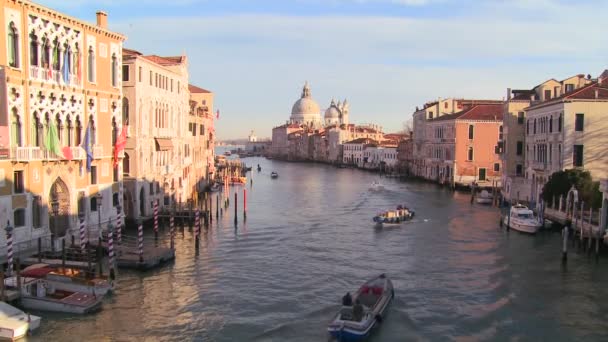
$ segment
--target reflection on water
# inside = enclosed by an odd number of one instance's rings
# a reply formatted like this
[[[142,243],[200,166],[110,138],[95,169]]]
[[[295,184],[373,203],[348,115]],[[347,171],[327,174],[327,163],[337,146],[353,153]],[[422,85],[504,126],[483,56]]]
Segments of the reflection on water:
[[[499,214],[495,209],[469,204],[469,195],[454,193],[429,184],[382,179],[386,191],[368,192],[369,185],[379,176],[370,173],[315,164],[294,164],[251,158],[244,161],[249,165],[262,165],[262,172],[252,171],[253,187],[247,186],[248,211],[247,220],[242,219],[242,188],[236,188],[239,194],[238,227],[234,227],[234,203],[201,234],[200,249],[195,253],[192,229],[188,226],[177,229],[175,263],[144,273],[120,270],[118,291],[104,302],[104,310],[97,314],[81,317],[43,313],[44,320],[41,332],[29,340],[121,340],[132,339],[178,341],[189,340],[214,341],[326,341],[326,325],[337,310],[341,296],[372,276],[385,271],[393,280],[397,295],[382,326],[373,336],[372,341],[463,339],[468,340],[575,340],[608,338],[603,319],[608,311],[603,299],[608,293],[604,285],[608,279],[607,268],[588,260],[586,256],[571,253],[568,268],[560,267],[560,235],[544,232],[535,237],[501,230],[498,225]],[[404,203],[417,210],[414,220],[394,229],[374,229],[371,218],[375,213]],[[277,180],[269,179],[272,170],[281,174]],[[234,200],[234,187],[228,195]]]

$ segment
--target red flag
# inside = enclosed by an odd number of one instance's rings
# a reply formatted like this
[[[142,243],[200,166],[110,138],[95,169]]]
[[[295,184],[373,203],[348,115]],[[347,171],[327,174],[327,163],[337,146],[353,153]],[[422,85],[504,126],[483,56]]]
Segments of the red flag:
[[[71,148],[68,146],[62,148],[62,151],[64,159],[71,160],[73,159],[73,156]]]
[[[50,80],[52,80],[53,77],[51,76],[53,76],[52,72],[52,68],[49,67],[47,70],[47,78]]]
[[[114,152],[114,159],[113,166],[114,168],[118,167],[118,157],[121,151],[124,150],[127,140],[127,125],[123,125],[122,128],[121,133],[116,142]]]
[[[220,113],[219,108],[216,112],[216,118],[219,119]]]

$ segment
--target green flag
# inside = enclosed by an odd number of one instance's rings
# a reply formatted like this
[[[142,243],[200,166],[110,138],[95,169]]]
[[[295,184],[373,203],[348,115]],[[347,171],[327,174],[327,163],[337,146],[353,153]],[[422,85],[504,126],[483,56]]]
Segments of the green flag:
[[[49,125],[45,139],[45,146],[47,150],[52,152],[58,157],[63,158],[63,155],[60,148],[60,144],[56,127],[56,125],[52,123],[49,123]]]

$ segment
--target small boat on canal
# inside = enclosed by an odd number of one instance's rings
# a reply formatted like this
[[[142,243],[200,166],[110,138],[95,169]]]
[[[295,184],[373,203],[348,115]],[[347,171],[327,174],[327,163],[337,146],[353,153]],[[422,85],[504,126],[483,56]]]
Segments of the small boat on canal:
[[[491,204],[493,200],[493,197],[491,193],[490,193],[486,190],[482,190],[476,197],[476,202],[479,204]]]
[[[379,182],[378,181],[374,181],[370,186],[369,190],[372,191],[383,191],[385,189],[384,185],[383,185]]]
[[[39,328],[41,320],[40,317],[28,314],[4,302],[0,302],[0,339],[13,341],[23,337]]]
[[[525,206],[521,204],[517,204],[512,206],[508,214],[504,216],[503,223],[505,226],[518,231],[531,234],[535,234],[542,226],[542,225],[538,217],[535,216],[532,210]]]
[[[262,169],[261,168],[259,164],[257,166],[257,171],[260,172],[261,172]]]
[[[97,296],[93,294],[65,290],[60,283],[47,281],[43,279],[25,277],[21,277],[20,303],[26,309],[67,313],[82,314],[90,313],[100,310],[102,306],[102,296]],[[17,280],[15,276],[4,279],[6,288],[17,289]]]
[[[278,173],[273,171],[271,174],[271,178],[274,179],[278,178]]]
[[[214,184],[210,186],[209,191],[212,192],[218,192],[220,191],[222,187],[221,188],[221,184],[217,183],[214,183]]]
[[[64,290],[76,292],[89,293],[98,296],[103,296],[113,290],[113,283],[108,282],[106,278],[88,278],[83,270],[72,268],[54,267],[43,263],[27,266],[21,273],[21,277],[26,277],[43,279],[51,283],[55,283]]]
[[[229,180],[230,184],[234,184],[237,185],[242,184],[246,184],[247,182],[247,177],[231,177]]]
[[[373,222],[376,222],[376,227],[381,228],[387,226],[387,227],[394,226],[399,226],[403,222],[411,220],[415,214],[413,210],[410,209],[405,206],[400,205],[394,210],[389,210],[381,213],[373,217]]]
[[[394,291],[392,283],[383,273],[363,284],[352,297],[352,302],[343,302],[341,308],[328,327],[328,331],[331,336],[339,341],[345,341],[345,342],[365,340],[371,333],[373,328],[381,323],[386,314],[387,309],[394,296]]]

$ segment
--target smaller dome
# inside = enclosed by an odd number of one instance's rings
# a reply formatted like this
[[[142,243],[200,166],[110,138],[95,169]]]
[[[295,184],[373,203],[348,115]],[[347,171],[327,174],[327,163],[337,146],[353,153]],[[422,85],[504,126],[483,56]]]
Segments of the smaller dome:
[[[340,117],[340,113],[338,109],[337,109],[335,105],[332,105],[325,111],[325,115],[324,115],[326,119],[331,118],[338,118]]]

